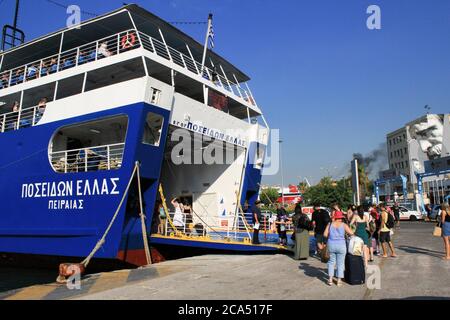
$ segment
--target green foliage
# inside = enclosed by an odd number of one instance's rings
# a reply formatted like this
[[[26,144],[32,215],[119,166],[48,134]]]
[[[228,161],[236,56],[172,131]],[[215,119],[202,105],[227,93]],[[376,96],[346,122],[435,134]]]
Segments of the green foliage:
[[[304,200],[307,205],[312,205],[315,203],[319,203],[323,206],[327,207],[331,207],[333,203],[338,203],[341,208],[347,208],[352,202],[352,192],[351,185],[347,179],[343,179],[337,182],[333,181],[329,177],[325,177],[320,181],[318,185],[308,188],[304,194]]]
[[[276,203],[276,202],[279,197],[279,193],[277,189],[273,188],[265,188],[264,190],[263,188],[260,197],[260,199],[264,205],[265,206],[270,207],[268,206],[272,203]]]

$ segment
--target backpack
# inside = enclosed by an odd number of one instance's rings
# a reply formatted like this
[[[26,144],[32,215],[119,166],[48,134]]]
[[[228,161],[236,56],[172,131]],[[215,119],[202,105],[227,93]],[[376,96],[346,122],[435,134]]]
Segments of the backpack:
[[[387,222],[386,221],[385,226],[389,229],[390,229],[394,228],[395,224],[395,221],[393,216],[391,215],[393,214],[387,213],[388,217]]]
[[[305,229],[308,231],[309,231],[313,230],[313,226],[312,222],[311,222],[306,214],[302,214],[299,218],[298,221],[297,228],[301,229]]]

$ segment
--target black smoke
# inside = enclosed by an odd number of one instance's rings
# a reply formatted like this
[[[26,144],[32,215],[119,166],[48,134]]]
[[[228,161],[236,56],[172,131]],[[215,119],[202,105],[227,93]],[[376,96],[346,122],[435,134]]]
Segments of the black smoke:
[[[363,165],[367,175],[372,179],[378,177],[379,172],[388,168],[388,162],[387,147],[386,143],[381,143],[378,147],[366,155],[362,155],[361,153],[354,153],[353,158],[358,160],[358,163]]]

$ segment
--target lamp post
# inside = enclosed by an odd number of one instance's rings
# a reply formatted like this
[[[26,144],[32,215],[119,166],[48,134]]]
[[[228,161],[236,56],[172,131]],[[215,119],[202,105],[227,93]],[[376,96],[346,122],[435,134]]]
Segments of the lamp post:
[[[281,139],[277,142],[279,142],[280,162],[281,178],[281,186],[282,202],[283,208],[285,204],[284,193],[284,178],[283,173],[282,156],[282,152],[281,145],[283,141]]]

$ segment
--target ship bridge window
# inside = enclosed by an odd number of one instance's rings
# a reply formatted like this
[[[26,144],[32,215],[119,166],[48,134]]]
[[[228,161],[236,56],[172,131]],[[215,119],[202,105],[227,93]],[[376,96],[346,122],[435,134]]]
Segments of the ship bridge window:
[[[62,173],[88,172],[93,171],[118,169],[122,166],[128,123],[128,118],[125,114],[99,120],[81,123],[68,126],[62,128],[57,131],[50,142],[49,149],[49,160],[55,172]]]
[[[111,65],[98,69],[88,72],[85,91],[89,91],[101,88],[107,86],[134,79],[143,77],[145,76],[145,72],[142,60],[141,58],[138,58]]]
[[[143,138],[142,143],[155,146],[159,146],[160,144],[161,133],[162,131],[164,119],[162,116],[154,113],[149,112],[147,115],[144,130]]]

